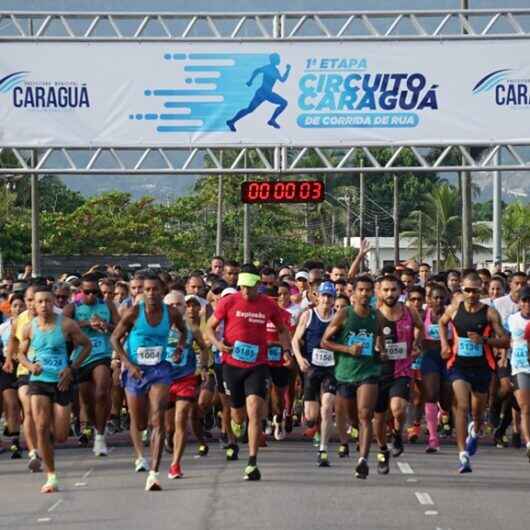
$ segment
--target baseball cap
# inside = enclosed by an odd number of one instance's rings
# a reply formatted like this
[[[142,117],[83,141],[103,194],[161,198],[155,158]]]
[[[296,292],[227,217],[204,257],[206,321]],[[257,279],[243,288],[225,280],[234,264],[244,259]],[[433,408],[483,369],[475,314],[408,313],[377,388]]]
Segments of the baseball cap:
[[[305,271],[298,271],[295,276],[295,280],[304,279],[307,281],[309,280],[309,276],[307,272]]]
[[[224,296],[235,294],[238,292],[235,288],[230,287],[226,287],[221,293],[221,298],[226,297]]]
[[[193,294],[191,294],[185,296],[185,300],[186,304],[189,302],[193,302],[199,305],[200,306],[202,305],[199,297]]]
[[[333,283],[329,281],[323,281],[325,282],[321,283],[318,290],[319,294],[329,295],[335,297],[336,295],[336,291],[335,287]]]
[[[238,277],[238,281],[237,285],[241,287],[254,287],[260,281],[260,277],[258,275],[250,273],[245,272],[241,272]]]
[[[520,299],[523,300],[525,300],[530,299],[530,287],[524,287],[521,291],[520,295]]]

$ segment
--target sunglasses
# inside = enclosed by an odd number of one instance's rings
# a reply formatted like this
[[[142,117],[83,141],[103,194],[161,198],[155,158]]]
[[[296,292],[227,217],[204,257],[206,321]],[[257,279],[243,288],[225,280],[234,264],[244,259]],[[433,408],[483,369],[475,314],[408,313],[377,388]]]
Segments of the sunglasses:
[[[480,292],[480,289],[474,288],[463,288],[463,292],[469,294],[475,294]]]
[[[92,294],[95,295],[99,293],[99,290],[97,289],[83,289],[83,294],[88,295]]]

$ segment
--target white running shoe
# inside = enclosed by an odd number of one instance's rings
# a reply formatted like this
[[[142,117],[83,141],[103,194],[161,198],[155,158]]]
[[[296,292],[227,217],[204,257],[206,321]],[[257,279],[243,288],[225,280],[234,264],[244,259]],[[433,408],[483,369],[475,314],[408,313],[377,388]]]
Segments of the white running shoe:
[[[40,460],[40,458],[35,450],[34,450],[30,452],[29,457],[28,467],[32,473],[40,472],[42,468],[41,458]]]
[[[266,421],[265,434],[268,436],[272,435],[273,431],[273,426],[271,422],[267,419]]]
[[[93,452],[95,456],[107,456],[108,454],[108,449],[106,443],[105,435],[96,434],[94,440]]]
[[[143,457],[140,457],[135,460],[135,472],[144,472],[148,470],[148,464],[147,460]]]
[[[275,440],[280,441],[284,439],[285,439],[285,427],[284,420],[280,421],[278,415],[273,416],[273,420],[272,424],[274,428],[274,436]]]
[[[154,471],[149,471],[149,473],[146,482],[145,491],[160,491],[162,488],[159,480],[158,473]]]

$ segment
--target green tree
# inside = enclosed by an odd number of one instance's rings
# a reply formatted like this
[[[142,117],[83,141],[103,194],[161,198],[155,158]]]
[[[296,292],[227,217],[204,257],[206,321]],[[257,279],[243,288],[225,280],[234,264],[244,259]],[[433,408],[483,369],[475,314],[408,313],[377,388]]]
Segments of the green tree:
[[[523,270],[526,266],[526,261],[527,251],[530,246],[530,204],[524,204],[519,200],[508,205],[504,212],[502,223],[503,238],[506,244],[508,258],[516,262],[518,269],[522,264]]]

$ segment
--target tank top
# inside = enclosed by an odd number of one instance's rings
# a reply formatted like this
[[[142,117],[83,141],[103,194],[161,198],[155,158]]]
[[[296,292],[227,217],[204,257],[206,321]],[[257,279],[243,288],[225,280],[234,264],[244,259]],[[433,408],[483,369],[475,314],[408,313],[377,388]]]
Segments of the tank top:
[[[378,310],[381,321],[386,353],[389,359],[382,362],[382,370],[381,375],[385,378],[412,377],[412,358],[410,357],[414,335],[414,322],[410,311],[403,303],[402,308],[402,314],[399,320],[395,321],[387,319],[380,310]]]
[[[33,319],[31,324],[32,330],[31,346],[35,353],[35,358],[34,362],[38,363],[42,368],[42,372],[37,375],[31,374],[30,381],[38,381],[52,383],[58,383],[60,374],[68,365],[68,357],[65,338],[62,329],[63,315],[58,315],[54,317],[54,326],[48,330],[43,330],[39,327],[37,318]]]
[[[424,328],[424,333],[425,339],[431,341],[436,342],[440,342],[440,336],[438,320],[435,324],[433,321],[433,316],[431,308],[427,308],[425,312],[423,320]],[[447,334],[449,341],[452,337],[452,329],[448,327]]]
[[[20,314],[15,321],[14,328],[15,335],[19,342],[19,344],[23,341],[23,331],[25,327],[33,318],[28,310],[26,310]],[[16,373],[17,377],[28,375],[29,371],[26,367],[19,363],[17,367],[17,371]],[[34,360],[34,351],[31,345],[27,353],[27,357],[32,363]]]
[[[303,357],[314,366],[321,368],[334,367],[334,353],[321,348],[320,344],[324,333],[333,316],[333,311],[328,319],[321,318],[316,308],[311,308],[308,321],[304,335],[304,345],[302,351]]]
[[[155,366],[166,360],[167,356],[167,352],[168,338],[170,329],[169,308],[164,304],[162,304],[162,317],[159,323],[153,326],[148,322],[145,310],[145,304],[143,300],[138,303],[138,316],[133,327],[130,332],[127,340],[129,356],[132,362],[141,366]]]
[[[180,379],[195,373],[197,366],[196,355],[193,349],[194,338],[191,330],[187,328],[185,344],[178,363],[174,362],[174,353],[180,337],[180,331],[173,328],[170,329],[167,351],[167,359],[170,363],[172,365],[171,376],[173,380]]]
[[[100,332],[89,327],[86,327],[81,330],[88,336],[92,346],[91,352],[88,357],[84,360],[81,366],[84,366],[98,360],[111,357],[112,351],[109,334]],[[83,303],[75,303],[74,308],[74,319],[77,321],[89,321],[95,315],[104,321],[110,323],[112,319],[111,313],[109,307],[105,302],[98,300],[96,304],[90,305]],[[83,348],[76,348],[71,358],[76,359]]]
[[[338,382],[352,383],[356,383],[371,377],[378,377],[380,374],[380,359],[375,357],[375,342],[377,331],[377,318],[375,310],[371,309],[369,314],[365,317],[359,316],[350,305],[348,306],[346,319],[337,339],[339,343],[350,346],[354,344],[359,344],[363,347],[361,355],[356,357],[340,352],[335,352],[336,363],[335,370],[335,376]]]
[[[455,340],[453,345],[455,357],[454,364],[457,368],[464,369],[476,369],[487,368],[488,364],[486,357],[486,346],[483,344],[474,344],[467,336],[467,332],[475,332],[484,337],[489,336],[491,331],[487,316],[488,306],[483,305],[477,312],[472,313],[467,311],[463,302],[461,302],[455,315],[452,322],[455,333]]]
[[[530,319],[523,317],[520,311],[518,313],[510,315],[507,320],[508,329],[511,335],[511,343],[510,362],[512,369],[512,375],[515,375],[519,373],[525,373],[530,374],[530,365],[528,361],[528,344],[525,335],[525,331],[530,323]]]

